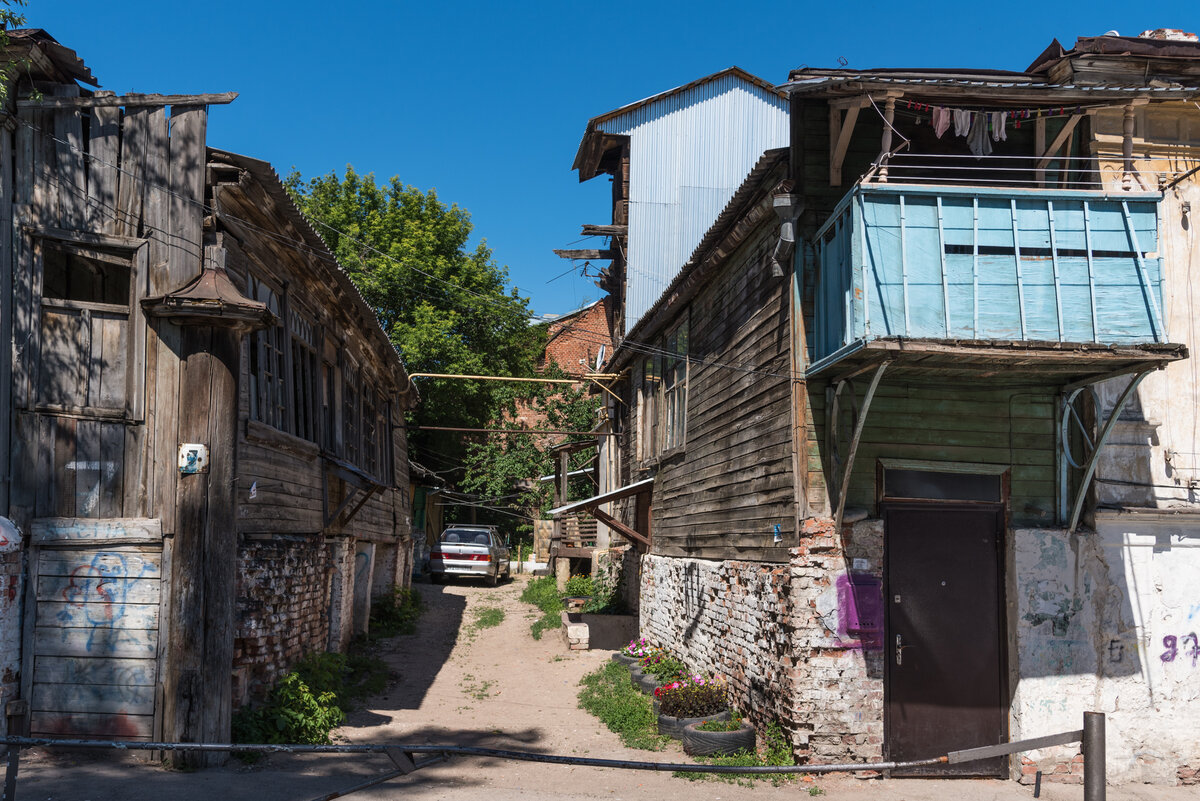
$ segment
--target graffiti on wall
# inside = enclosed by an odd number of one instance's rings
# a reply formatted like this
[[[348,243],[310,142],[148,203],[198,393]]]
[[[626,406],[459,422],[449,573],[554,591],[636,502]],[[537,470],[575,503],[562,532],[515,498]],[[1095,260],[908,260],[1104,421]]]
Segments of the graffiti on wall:
[[[1191,667],[1195,668],[1200,662],[1200,640],[1193,631],[1181,637],[1174,635],[1167,635],[1163,637],[1163,651],[1160,655],[1160,660],[1164,663],[1173,663],[1181,656],[1180,663],[1184,663],[1190,658]]]
[[[135,554],[103,551],[93,555],[90,560],[76,565],[70,570],[67,585],[60,594],[64,604],[56,616],[62,627],[61,636],[65,642],[73,629],[83,628],[88,631],[85,647],[88,653],[114,651],[124,644],[140,644],[140,637],[132,631],[148,628],[143,623],[126,619],[129,612],[128,605],[146,600],[138,595],[142,580],[157,576],[158,565]],[[114,636],[108,632],[121,632]]]

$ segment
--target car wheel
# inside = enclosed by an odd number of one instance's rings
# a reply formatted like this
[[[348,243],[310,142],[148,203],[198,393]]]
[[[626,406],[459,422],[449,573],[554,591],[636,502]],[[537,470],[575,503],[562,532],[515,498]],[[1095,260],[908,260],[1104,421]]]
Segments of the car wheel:
[[[485,581],[488,587],[496,587],[499,582],[499,574],[497,570],[497,573],[489,575],[486,577]]]

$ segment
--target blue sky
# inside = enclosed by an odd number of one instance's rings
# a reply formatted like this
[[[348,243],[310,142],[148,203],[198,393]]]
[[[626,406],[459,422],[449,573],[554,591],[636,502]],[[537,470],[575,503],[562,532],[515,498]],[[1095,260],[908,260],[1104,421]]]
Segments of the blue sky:
[[[601,177],[581,185],[569,168],[588,118],[732,65],[779,84],[795,66],[832,67],[843,57],[849,67],[931,66],[1023,69],[1055,36],[1068,47],[1076,37],[1114,29],[1127,36],[1158,26],[1200,30],[1195,2],[1054,4],[1050,3],[926,3],[694,2],[683,4],[614,1],[599,3],[422,3],[344,0],[338,3],[209,0],[204,4],[155,0],[29,0],[28,25],[44,28],[81,55],[106,90],[164,93],[241,92],[234,104],[211,109],[209,144],[270,161],[282,175],[294,166],[306,176],[344,170],[347,163],[384,181],[394,175],[471,211],[477,238],[485,238],[537,313],[564,313],[600,295],[590,280],[571,273],[551,281],[571,265],[550,252],[578,241],[580,223],[608,223],[609,184]]]

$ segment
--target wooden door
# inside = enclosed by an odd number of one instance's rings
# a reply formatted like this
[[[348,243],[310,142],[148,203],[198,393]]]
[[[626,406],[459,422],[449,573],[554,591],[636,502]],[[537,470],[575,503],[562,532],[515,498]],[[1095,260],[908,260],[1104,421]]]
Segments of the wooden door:
[[[157,520],[89,520],[58,518],[34,521],[23,676],[25,697],[30,698],[30,729],[32,736],[65,736],[112,739],[152,740],[156,733],[161,617],[165,558],[160,528]]]
[[[884,506],[886,585],[886,683],[885,708],[886,748],[889,760],[906,761],[934,757],[958,750],[1006,741],[1005,650],[1003,640],[1000,550],[1004,521],[1002,504],[962,504],[935,502],[893,503]],[[1003,757],[985,761],[893,772],[897,775],[1004,776],[1007,762]]]

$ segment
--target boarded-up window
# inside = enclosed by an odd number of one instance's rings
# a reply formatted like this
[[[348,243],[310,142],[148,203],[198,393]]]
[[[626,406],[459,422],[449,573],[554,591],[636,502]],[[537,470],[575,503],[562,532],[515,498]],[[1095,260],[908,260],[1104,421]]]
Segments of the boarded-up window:
[[[133,255],[128,251],[119,252],[73,243],[45,240],[42,246],[42,292],[36,400],[38,408],[73,411],[90,410],[123,414],[127,410],[130,351],[130,325],[133,277]]]

